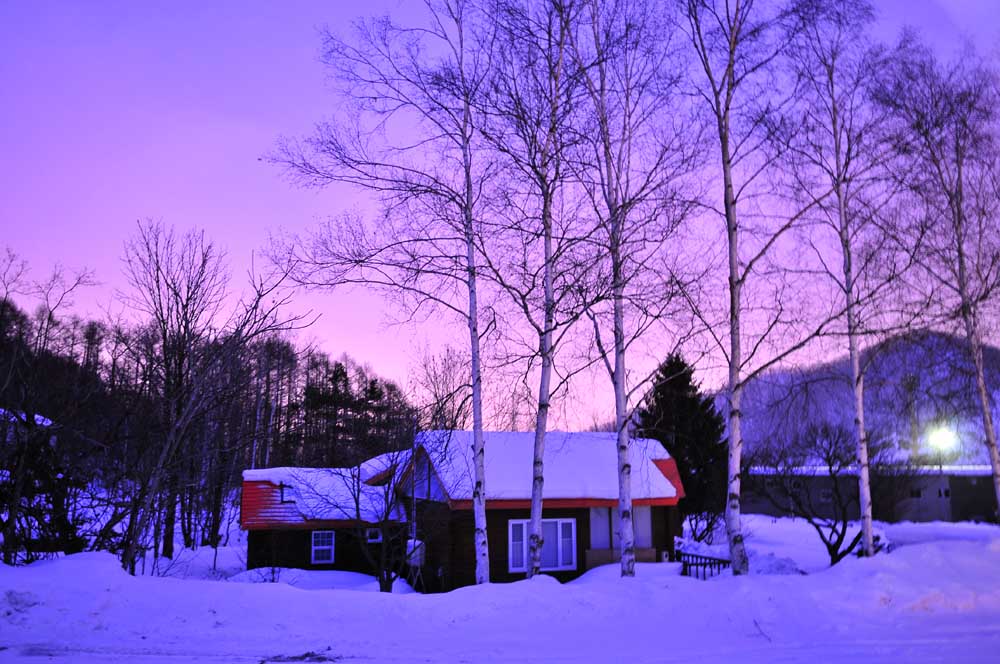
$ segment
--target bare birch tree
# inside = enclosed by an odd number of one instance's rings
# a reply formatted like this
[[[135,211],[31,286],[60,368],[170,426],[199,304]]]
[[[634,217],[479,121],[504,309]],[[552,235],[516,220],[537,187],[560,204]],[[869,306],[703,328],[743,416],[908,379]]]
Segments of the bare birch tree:
[[[720,167],[715,183],[721,187],[722,208],[708,208],[725,222],[728,283],[727,311],[728,335],[724,338],[709,332],[727,363],[728,430],[729,444],[728,490],[725,518],[734,575],[749,572],[740,519],[741,463],[743,442],[741,402],[746,382],[806,346],[839,318],[842,307],[820,313],[808,321],[793,310],[786,270],[777,262],[782,238],[799,225],[812,208],[830,193],[815,193],[803,207],[773,196],[773,183],[782,176],[774,166],[779,156],[764,149],[770,142],[767,119],[786,101],[780,92],[789,86],[777,71],[778,61],[808,15],[808,4],[797,1],[767,4],[756,0],[682,0],[684,27],[697,60],[695,97],[705,109],[716,132]],[[749,327],[748,281],[756,277],[766,295],[758,295],[752,309],[759,320]],[[712,330],[715,322],[706,320],[707,329]]]
[[[552,399],[567,383],[574,370],[560,372],[556,365],[556,353],[593,300],[601,297],[600,289],[588,287],[595,265],[583,250],[590,239],[568,191],[570,151],[578,140],[574,120],[581,89],[578,68],[569,52],[570,31],[576,27],[579,10],[575,1],[549,0],[537,3],[520,0],[503,0],[491,5],[496,44],[493,73],[484,99],[487,118],[482,130],[490,146],[498,153],[504,171],[493,195],[496,209],[485,224],[482,253],[486,277],[495,282],[507,296],[517,318],[530,329],[527,341],[517,335],[522,325],[509,326],[512,347],[501,362],[523,366],[525,383],[537,363],[529,541],[528,577],[541,572],[545,438]]]
[[[878,98],[898,123],[896,142],[903,156],[913,164],[907,184],[923,208],[923,217],[916,232],[927,236],[918,254],[920,265],[929,280],[935,284],[940,313],[959,322],[963,330],[974,369],[975,385],[996,495],[1000,505],[1000,465],[991,391],[987,383],[982,338],[987,308],[1000,291],[1000,131],[1000,93],[996,71],[968,51],[952,64],[943,64],[923,45],[907,34],[903,40]]]
[[[582,72],[587,121],[581,127],[586,140],[575,163],[576,177],[589,201],[599,229],[594,251],[607,266],[609,312],[594,307],[589,314],[594,325],[596,347],[613,386],[619,487],[619,522],[622,576],[633,577],[635,558],[631,492],[630,439],[631,416],[626,358],[629,345],[660,320],[672,303],[672,277],[663,275],[671,252],[670,237],[689,210],[686,198],[681,195],[683,180],[693,166],[689,147],[698,137],[679,110],[677,95],[681,69],[675,62],[660,8],[652,2],[588,0],[582,3],[581,29],[570,31],[572,55]],[[600,321],[610,317],[611,343],[602,340]]]
[[[473,504],[477,584],[489,581],[485,502],[486,490],[481,367],[482,312],[477,239],[480,232],[480,198],[493,170],[479,146],[477,102],[488,73],[491,55],[479,29],[483,24],[481,12],[469,0],[427,0],[424,24],[400,27],[387,18],[358,22],[353,43],[325,31],[323,57],[343,89],[342,99],[355,115],[319,124],[315,135],[305,141],[284,141],[273,158],[300,182],[311,187],[346,182],[379,197],[384,213],[373,230],[364,221],[347,217],[279,250],[279,260],[291,260],[297,282],[318,289],[356,283],[390,292],[415,317],[433,308],[451,313],[468,328],[472,402],[474,476]]]
[[[896,211],[891,207],[895,188],[890,172],[899,164],[892,154],[884,114],[872,98],[872,87],[885,60],[884,50],[873,45],[866,32],[875,17],[868,0],[838,0],[824,4],[792,42],[788,60],[797,78],[796,101],[786,119],[788,125],[775,131],[786,150],[795,176],[793,186],[816,205],[814,219],[821,233],[818,238],[803,238],[816,258],[816,272],[831,282],[844,301],[844,321],[853,396],[855,457],[858,472],[862,551],[867,557],[874,554],[869,456],[864,405],[864,371],[861,345],[865,337],[883,328],[896,323],[885,319],[887,312],[897,308],[890,298],[901,293],[902,278],[912,261],[902,255],[893,239]],[[836,240],[832,253],[827,233]]]

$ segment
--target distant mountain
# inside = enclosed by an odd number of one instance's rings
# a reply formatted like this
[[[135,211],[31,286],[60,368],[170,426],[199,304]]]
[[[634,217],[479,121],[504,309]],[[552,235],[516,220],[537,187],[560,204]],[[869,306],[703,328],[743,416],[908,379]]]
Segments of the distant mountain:
[[[972,364],[963,338],[939,332],[921,332],[898,336],[864,351],[866,428],[873,443],[884,443],[913,454],[924,455],[933,453],[928,444],[928,434],[945,427],[958,436],[958,450],[946,460],[951,463],[987,463],[986,452]],[[814,426],[829,425],[853,428],[853,399],[849,361],[846,357],[833,362],[804,368],[768,372],[748,384],[743,401],[745,443],[749,452],[762,445],[790,440]],[[996,405],[1000,380],[1000,349],[988,345],[984,350],[987,372],[986,379]],[[724,413],[727,406],[724,397],[716,402]]]

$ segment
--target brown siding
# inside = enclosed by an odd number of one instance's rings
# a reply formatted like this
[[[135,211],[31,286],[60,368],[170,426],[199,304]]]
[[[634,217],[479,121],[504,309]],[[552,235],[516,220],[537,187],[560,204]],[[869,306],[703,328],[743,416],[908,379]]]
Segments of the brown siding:
[[[453,511],[450,527],[451,541],[451,563],[448,576],[448,587],[452,588],[473,584],[475,580],[475,566],[472,513],[468,510]],[[513,510],[499,509],[487,511],[487,522],[490,562],[490,577],[492,582],[508,582],[525,578],[525,573],[513,573],[509,571],[508,551],[508,521],[512,519],[528,519],[531,511],[524,509]],[[577,570],[546,573],[561,581],[566,581],[580,576],[585,570],[585,553],[590,541],[589,509],[585,508],[543,509],[543,518],[576,518],[576,549]]]
[[[311,530],[295,529],[293,530],[252,530],[248,532],[247,557],[247,569],[278,567],[320,570],[342,570],[373,574],[374,570],[361,547],[377,547],[382,545],[363,543],[355,529],[335,529],[334,563],[330,565],[313,565],[311,561]]]
[[[443,581],[445,589],[450,589],[475,584],[474,525],[472,512],[468,510],[452,511],[448,527],[450,549],[447,556],[451,564],[446,568]],[[493,533],[488,531],[488,537],[493,538]]]
[[[656,560],[660,561],[664,552],[668,554],[670,560],[674,560],[675,554],[675,538],[682,535],[682,525],[678,506],[653,506],[651,515],[652,523],[652,543],[656,551]]]
[[[418,505],[418,538],[425,542],[426,549],[422,580],[425,591],[447,590],[473,584],[475,568],[472,512],[468,510],[451,511],[446,504],[420,501]],[[355,571],[370,574],[374,572],[360,547],[368,545],[361,542],[353,528],[317,528],[322,530],[333,529],[335,533],[335,563],[331,565],[311,565],[311,529],[253,530],[248,532],[248,569],[268,567],[286,567],[306,569],[333,569]],[[531,513],[526,509],[497,509],[487,511],[487,519],[492,582],[509,582],[525,578],[525,573],[510,573],[508,567],[508,521],[512,519],[527,519]],[[577,570],[547,573],[561,581],[567,581],[578,577],[585,571],[586,552],[590,545],[590,510],[586,508],[555,508],[543,510],[543,518],[576,518]],[[673,536],[680,534],[677,506],[654,506],[651,511],[653,544],[659,556],[662,551],[672,549]]]
[[[425,556],[424,565],[420,572],[424,592],[434,592],[450,589],[451,551],[452,547],[451,532],[451,522],[452,514],[447,504],[430,501],[417,501],[417,521],[418,527],[417,538],[423,542],[425,547]]]

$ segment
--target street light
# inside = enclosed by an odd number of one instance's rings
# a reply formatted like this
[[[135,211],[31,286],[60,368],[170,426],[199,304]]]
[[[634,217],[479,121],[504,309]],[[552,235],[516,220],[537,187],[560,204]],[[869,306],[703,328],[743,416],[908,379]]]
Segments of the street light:
[[[947,426],[942,425],[931,430],[927,435],[927,443],[933,450],[943,455],[953,451],[958,447],[958,437],[954,430]]]

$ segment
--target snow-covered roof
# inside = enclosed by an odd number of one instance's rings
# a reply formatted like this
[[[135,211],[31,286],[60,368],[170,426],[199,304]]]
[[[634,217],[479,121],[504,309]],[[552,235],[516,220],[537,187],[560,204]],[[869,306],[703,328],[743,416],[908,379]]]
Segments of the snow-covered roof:
[[[411,454],[410,450],[404,450],[384,454],[374,457],[363,462],[358,466],[362,481],[367,482],[371,482],[378,479],[380,476],[385,477],[388,473],[393,472],[397,474],[402,473],[408,463]]]
[[[565,432],[553,431],[546,434],[544,456],[544,499],[592,499],[617,500],[619,494],[616,434],[605,432]],[[490,500],[526,500],[531,498],[534,432],[484,432],[485,454],[486,498]],[[433,431],[417,434],[417,444],[426,450],[450,500],[471,500],[474,472],[472,449],[473,435],[471,431]],[[678,491],[654,461],[667,461],[671,457],[658,441],[646,439],[632,439],[630,447],[632,494],[633,500],[678,498]]]
[[[386,471],[386,459],[377,457],[366,463],[371,465],[348,468],[302,468],[286,467],[246,470],[242,474],[245,482],[267,482],[283,488],[281,520],[286,521],[291,507],[304,520],[359,520],[371,523],[377,523],[387,520],[402,520],[406,515],[397,512],[397,506],[391,493],[391,487],[377,486],[366,483],[374,474],[374,469],[381,466]]]
[[[989,476],[993,474],[990,465],[980,464],[967,464],[951,465],[945,464],[943,465],[916,465],[901,467],[899,471],[914,475],[931,475],[935,474],[957,476]],[[790,474],[800,476],[830,476],[830,469],[824,465],[803,465],[780,469],[763,466],[755,466],[750,468],[749,474],[767,476],[773,475]],[[838,474],[843,475],[856,475],[858,471],[856,466],[847,466],[840,470]]]

